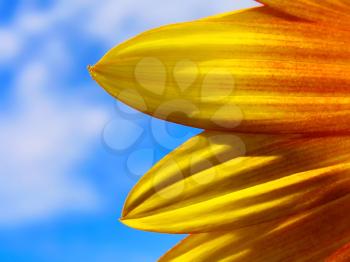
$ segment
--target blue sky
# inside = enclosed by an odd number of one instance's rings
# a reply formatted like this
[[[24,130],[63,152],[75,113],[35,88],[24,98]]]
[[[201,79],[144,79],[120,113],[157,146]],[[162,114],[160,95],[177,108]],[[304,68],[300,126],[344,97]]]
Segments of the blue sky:
[[[127,262],[154,261],[183,237],[137,231],[126,227],[117,221],[128,192],[138,179],[152,164],[189,137],[201,131],[173,124],[166,124],[168,134],[161,133],[165,123],[134,111],[110,98],[89,76],[85,66],[94,63],[111,47],[145,30],[168,23],[188,20],[253,5],[253,1],[215,0],[58,0],[0,0],[0,210],[0,261],[51,261],[120,261]]]

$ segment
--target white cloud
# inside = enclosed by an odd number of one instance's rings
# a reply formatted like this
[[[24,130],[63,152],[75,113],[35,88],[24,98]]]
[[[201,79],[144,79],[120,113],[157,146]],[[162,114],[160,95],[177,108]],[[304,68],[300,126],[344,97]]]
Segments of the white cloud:
[[[83,174],[76,174],[76,169],[81,161],[87,156],[92,148],[92,144],[97,142],[104,124],[108,118],[104,110],[88,105],[78,97],[69,98],[65,97],[59,99],[50,94],[50,74],[48,64],[38,62],[34,62],[25,66],[18,75],[16,85],[17,95],[14,106],[10,111],[0,116],[0,173],[0,204],[2,212],[0,214],[0,226],[14,225],[29,222],[33,220],[43,219],[65,211],[95,209],[99,200],[99,196],[92,185],[85,180]]]
[[[19,53],[21,48],[21,42],[19,36],[10,30],[6,29],[1,29],[0,27],[0,40],[1,38],[0,45],[0,65],[8,62],[16,58],[16,57]]]
[[[54,33],[58,25],[63,24],[71,24],[76,26],[77,34],[85,34],[105,44],[109,47],[126,38],[148,29],[166,24],[190,20],[214,14],[259,5],[253,0],[243,0],[239,1],[229,0],[180,0],[176,1],[152,0],[105,0],[101,1],[93,0],[64,0],[60,1],[55,1],[53,5],[48,9],[44,11],[37,10],[30,5],[30,2],[22,2],[18,9],[16,18],[9,27],[0,27],[0,62],[7,62],[16,57],[20,51],[23,51],[22,45],[34,37],[43,37]]]
[[[97,40],[104,42],[109,46],[121,40],[121,35],[128,37],[134,34],[150,28],[160,26],[164,24],[184,21],[224,12],[259,5],[253,0],[243,0],[239,1],[229,0],[180,0],[176,1],[156,0],[105,0],[101,1],[91,0],[64,0],[60,1],[56,1],[52,7],[44,12],[40,12],[36,10],[27,3],[23,2],[18,12],[18,18],[13,26],[15,31],[22,35],[28,36],[48,32],[61,22],[76,24],[81,31],[76,33],[86,33],[92,36]]]
[[[125,34],[126,28],[132,28],[136,23],[137,31],[141,31],[166,24],[190,20],[214,14],[258,5],[255,1],[251,0],[233,1],[235,0],[180,0],[176,1],[156,0],[116,0],[106,0],[104,1],[89,1],[90,5],[86,10],[89,10],[86,15],[86,24],[85,29],[93,35],[105,41],[109,45],[114,44],[121,34]]]

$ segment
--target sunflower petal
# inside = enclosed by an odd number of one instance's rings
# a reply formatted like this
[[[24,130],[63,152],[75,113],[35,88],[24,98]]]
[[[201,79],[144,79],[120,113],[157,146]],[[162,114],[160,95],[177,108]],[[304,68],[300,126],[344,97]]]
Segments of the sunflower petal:
[[[185,23],[167,26],[144,33],[112,49],[95,66],[88,68],[94,79],[112,95],[133,107],[156,117],[191,126],[207,129],[262,133],[277,132],[285,133],[318,132],[322,133],[350,131],[350,65],[349,32],[322,25],[303,22],[279,13],[269,7],[259,7]]]
[[[294,1],[286,0],[256,0],[259,2],[283,12],[302,18],[312,21],[323,22],[334,25],[349,25],[350,21],[350,1],[346,0],[321,0],[292,0]]]
[[[141,179],[131,192],[124,206],[122,222],[132,227],[143,230],[172,233],[194,233],[243,227],[283,217],[321,205],[350,193],[350,136],[312,138],[294,135],[284,136],[253,135],[213,132],[207,131],[193,138],[164,158]]]
[[[347,243],[347,244],[343,246],[339,249],[333,254],[329,257],[327,259],[325,262],[346,262],[350,261],[350,243]]]
[[[276,262],[280,261],[291,262],[297,261],[306,262],[324,261],[331,253],[350,240],[350,220],[348,216],[348,211],[350,208],[350,195],[344,197],[320,207],[290,218],[231,231],[223,232],[206,233],[190,236],[176,246],[161,258],[160,262],[194,261],[198,262],[223,261],[239,262],[243,261],[266,262]]]

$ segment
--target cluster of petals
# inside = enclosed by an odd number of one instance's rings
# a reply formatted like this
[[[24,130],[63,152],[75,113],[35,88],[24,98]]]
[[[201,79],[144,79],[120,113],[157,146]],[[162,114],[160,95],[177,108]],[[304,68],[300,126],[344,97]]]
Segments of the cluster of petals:
[[[194,21],[164,26],[141,34],[112,49],[95,65],[89,68],[92,77],[111,95],[138,110],[158,118],[189,126],[205,129],[202,133],[190,139],[161,160],[142,177],[129,194],[125,204],[121,220],[124,224],[137,229],[155,232],[190,235],[159,259],[162,261],[247,261],[262,262],[287,261],[333,262],[350,261],[350,176],[350,0],[260,0],[262,6],[213,16]]]

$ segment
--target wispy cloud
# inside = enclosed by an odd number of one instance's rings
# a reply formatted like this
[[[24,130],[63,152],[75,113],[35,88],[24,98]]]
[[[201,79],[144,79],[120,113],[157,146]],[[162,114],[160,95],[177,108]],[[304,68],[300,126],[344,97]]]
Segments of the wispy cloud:
[[[50,76],[47,65],[43,63],[34,63],[26,65],[18,75],[15,87],[17,92],[14,100],[15,106],[8,112],[0,117],[1,130],[0,135],[0,206],[2,211],[0,215],[0,225],[16,224],[49,217],[60,212],[95,208],[99,197],[93,186],[84,181],[83,174],[76,174],[78,165],[87,155],[91,150],[93,145],[97,140],[107,117],[104,111],[89,105],[77,97],[73,98],[63,97],[57,98],[50,94]]]
[[[16,68],[13,73],[15,81],[8,84],[11,91],[10,102],[4,113],[0,111],[0,196],[0,226],[14,226],[32,222],[37,222],[65,212],[93,210],[98,207],[100,196],[94,185],[89,183],[87,177],[80,171],[80,167],[92,152],[95,145],[100,142],[100,133],[109,118],[104,107],[93,105],[82,95],[66,91],[74,88],[67,86],[64,76],[71,67],[76,57],[72,57],[65,42],[64,35],[57,33],[53,30],[56,25],[70,14],[54,6],[48,13],[40,12],[29,6],[21,6],[13,22],[0,29],[0,36],[2,40],[0,44],[0,65],[16,64]]]
[[[8,29],[0,29],[0,40],[1,38],[0,45],[0,65],[3,64],[7,63],[14,59],[20,52],[21,44],[19,38],[15,33]]]
[[[252,0],[244,1],[222,0],[218,1],[206,0],[181,0],[175,1],[153,0],[146,1],[132,0],[107,0],[102,2],[96,1],[89,1],[89,8],[87,8],[86,18],[84,29],[96,37],[105,41],[108,45],[113,44],[119,39],[120,35],[128,36],[150,28],[160,26],[164,24],[184,21],[218,13],[258,5]]]

